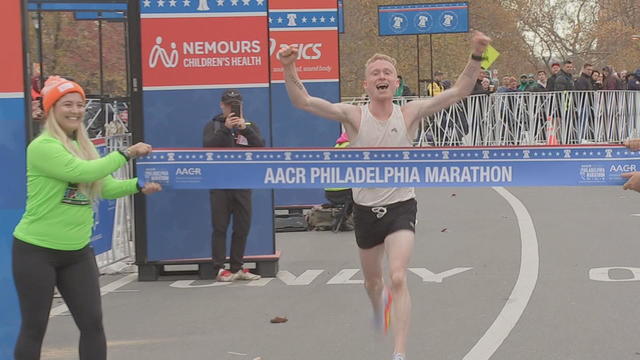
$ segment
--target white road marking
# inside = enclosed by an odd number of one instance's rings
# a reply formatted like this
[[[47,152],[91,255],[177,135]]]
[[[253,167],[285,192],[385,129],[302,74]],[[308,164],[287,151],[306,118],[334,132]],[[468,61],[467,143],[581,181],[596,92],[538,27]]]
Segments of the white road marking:
[[[331,279],[327,283],[328,285],[339,284],[364,284],[364,280],[351,280],[352,277],[360,271],[360,269],[343,269]]]
[[[408,270],[421,277],[424,282],[429,282],[442,283],[445,278],[467,271],[473,269],[470,267],[459,267],[436,274],[429,270],[425,268],[409,268]]]
[[[138,275],[137,273],[132,273],[122,278],[112,282],[106,285],[101,288],[101,297],[120,288],[130,283],[136,279]],[[60,315],[68,311],[68,308],[66,304],[61,304],[51,309],[50,314],[50,318],[55,316]]]
[[[525,309],[535,288],[538,276],[539,262],[538,244],[534,224],[525,206],[513,195],[502,187],[492,187],[495,191],[508,201],[517,217],[521,238],[521,259],[519,275],[509,298],[505,305],[491,326],[469,352],[465,356],[462,360],[487,360],[493,355],[515,326]]]
[[[276,278],[288,286],[308,286],[326,271],[322,269],[315,269],[313,270],[305,270],[301,275],[297,276],[288,271],[279,271],[275,278],[263,278],[251,281],[237,281],[232,283],[228,282],[220,282],[213,280],[209,283],[192,284],[198,280],[179,280],[172,283],[168,286],[175,288],[203,288],[232,285],[235,286],[263,287],[269,284]],[[425,268],[409,268],[408,270],[412,272],[421,278],[423,282],[441,283],[447,278],[467,271],[473,269],[470,267],[457,267],[440,273],[435,273]],[[356,279],[352,279],[361,269],[342,269],[325,284],[330,285],[362,285],[364,280]],[[127,291],[138,291],[136,290],[124,290]]]
[[[279,271],[276,276],[279,279],[287,285],[308,285],[320,275],[325,270],[306,270],[303,274],[297,277],[291,273],[287,271]]]
[[[589,276],[590,280],[598,281],[613,282],[621,282],[640,281],[640,268],[636,267],[624,267],[618,266],[616,267],[609,267],[593,268],[589,270]],[[610,276],[610,272],[611,270],[623,271],[632,276],[624,278],[618,279],[612,279]]]

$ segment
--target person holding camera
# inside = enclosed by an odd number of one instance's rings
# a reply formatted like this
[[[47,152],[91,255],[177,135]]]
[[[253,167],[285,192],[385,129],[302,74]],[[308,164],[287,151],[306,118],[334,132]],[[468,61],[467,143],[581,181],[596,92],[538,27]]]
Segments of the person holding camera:
[[[210,197],[212,230],[212,254],[214,273],[218,281],[229,282],[235,280],[255,280],[261,277],[243,268],[243,258],[251,222],[251,189],[210,189]],[[222,112],[206,124],[203,133],[203,147],[229,148],[236,147],[263,147],[265,143],[257,126],[245,120],[242,113],[242,97],[239,91],[235,89],[228,89],[222,95],[220,105]],[[231,219],[233,215],[233,224],[230,257],[230,270],[225,270],[227,228]]]

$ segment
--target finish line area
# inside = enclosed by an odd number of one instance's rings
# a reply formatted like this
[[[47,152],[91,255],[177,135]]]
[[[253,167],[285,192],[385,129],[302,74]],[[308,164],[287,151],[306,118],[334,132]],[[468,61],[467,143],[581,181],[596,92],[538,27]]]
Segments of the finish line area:
[[[582,359],[640,359],[637,330],[640,313],[637,296],[640,279],[640,244],[637,240],[638,195],[615,186],[601,187],[417,188],[418,218],[415,247],[408,276],[413,306],[407,356],[411,359]],[[250,282],[218,283],[193,276],[168,276],[154,282],[137,282],[135,274],[102,275],[103,309],[110,359],[214,359],[219,360],[388,359],[393,337],[380,338],[372,331],[369,301],[364,290],[353,232],[323,232],[276,233],[277,247],[282,253],[278,276]],[[69,313],[60,308],[61,299],[55,299],[43,350],[43,359],[77,359],[77,330]],[[273,324],[269,321],[276,316],[288,317],[287,323]]]

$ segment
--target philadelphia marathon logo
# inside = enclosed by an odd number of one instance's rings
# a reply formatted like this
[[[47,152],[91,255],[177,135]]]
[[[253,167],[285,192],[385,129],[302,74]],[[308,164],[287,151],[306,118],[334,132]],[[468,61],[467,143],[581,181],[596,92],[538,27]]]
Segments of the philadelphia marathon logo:
[[[148,63],[150,68],[156,68],[159,59],[166,68],[173,68],[177,67],[179,54],[176,48],[176,43],[171,41],[171,54],[169,55],[167,51],[161,46],[163,41],[162,37],[158,36],[156,39],[156,43],[151,50],[149,57]]]

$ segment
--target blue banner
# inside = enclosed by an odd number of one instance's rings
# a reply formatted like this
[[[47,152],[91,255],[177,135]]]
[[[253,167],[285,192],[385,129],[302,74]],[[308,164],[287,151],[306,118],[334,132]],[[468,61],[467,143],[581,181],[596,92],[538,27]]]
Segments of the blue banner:
[[[300,50],[300,57],[297,62],[298,75],[309,93],[333,103],[340,102],[339,65],[339,37],[337,32],[340,24],[340,15],[341,3],[331,0],[298,1],[294,0],[270,0],[269,5],[269,17],[271,68],[271,98],[272,146],[285,148],[298,147],[332,147],[340,134],[340,124],[322,118],[294,107],[290,100],[285,87],[282,64],[275,58],[276,51],[285,45],[297,44]],[[304,189],[281,189],[274,191],[275,207],[303,206],[324,202],[324,191]]]
[[[13,351],[20,324],[20,313],[12,275],[12,257],[13,231],[23,214],[26,196],[26,171],[25,142],[26,136],[23,92],[18,93],[12,98],[0,92],[0,123],[2,127],[0,134],[0,161],[3,165],[2,187],[0,187],[0,308],[2,312],[0,324],[0,359],[13,359]],[[1,70],[6,72],[23,70],[7,67]],[[8,41],[20,41],[19,37],[9,36]],[[10,11],[6,16],[15,16]],[[0,18],[5,14],[0,13]]]
[[[91,245],[96,255],[103,253],[112,249],[113,239],[113,233],[115,216],[116,200],[106,200],[104,199],[99,202],[97,209],[94,210],[94,222],[93,231],[91,239]]]
[[[344,33],[344,17],[343,2],[342,0],[338,0],[338,32],[340,33]]]
[[[28,5],[28,11],[104,11],[127,11],[127,3],[113,3],[109,2],[101,3],[65,3],[60,1],[54,2],[42,2],[30,2]]]
[[[189,191],[163,191],[146,198],[147,261],[154,261],[203,258],[211,256],[211,212],[208,191],[204,189]],[[206,124],[217,114],[221,112],[219,105],[221,96],[225,88],[218,89],[144,91],[144,128],[145,140],[155,146],[174,147],[202,147],[203,130]],[[253,207],[252,222],[245,255],[249,256],[271,254],[275,252],[273,229],[273,202],[271,190],[253,191],[252,202]],[[239,88],[244,99],[243,110],[247,120],[258,125],[267,145],[271,146],[270,139],[271,129],[268,116],[269,102],[269,88]],[[229,177],[226,181],[231,182],[237,180]],[[228,235],[230,240],[232,231],[228,230]]]
[[[269,28],[273,31],[278,31],[278,29],[317,29],[321,28],[330,29],[338,27],[338,20],[336,10],[308,10],[300,9],[291,11],[269,10]]]
[[[74,20],[98,20],[119,21],[124,21],[126,18],[124,12],[83,12],[77,11],[79,12],[74,12]]]
[[[96,255],[103,253],[107,251],[111,250],[113,242],[113,234],[115,218],[116,200],[112,200],[102,199],[94,210],[94,224],[92,230],[91,245]],[[94,144],[101,157],[107,154],[106,139],[94,139]]]
[[[383,36],[398,35],[413,35],[447,33],[460,33],[469,31],[468,3],[464,2],[457,2],[455,3],[421,4],[407,5],[386,5],[378,7],[379,29],[379,35]]]
[[[640,154],[629,151],[620,146],[594,147],[571,147],[452,148],[346,149],[317,149],[241,150],[233,151],[218,149],[161,149],[137,161],[138,173],[147,182],[157,182],[170,189],[242,188],[265,189],[315,188],[338,187],[385,187],[408,186],[418,187],[527,186],[587,186],[620,185],[624,183],[621,173],[635,171],[639,168]]]

